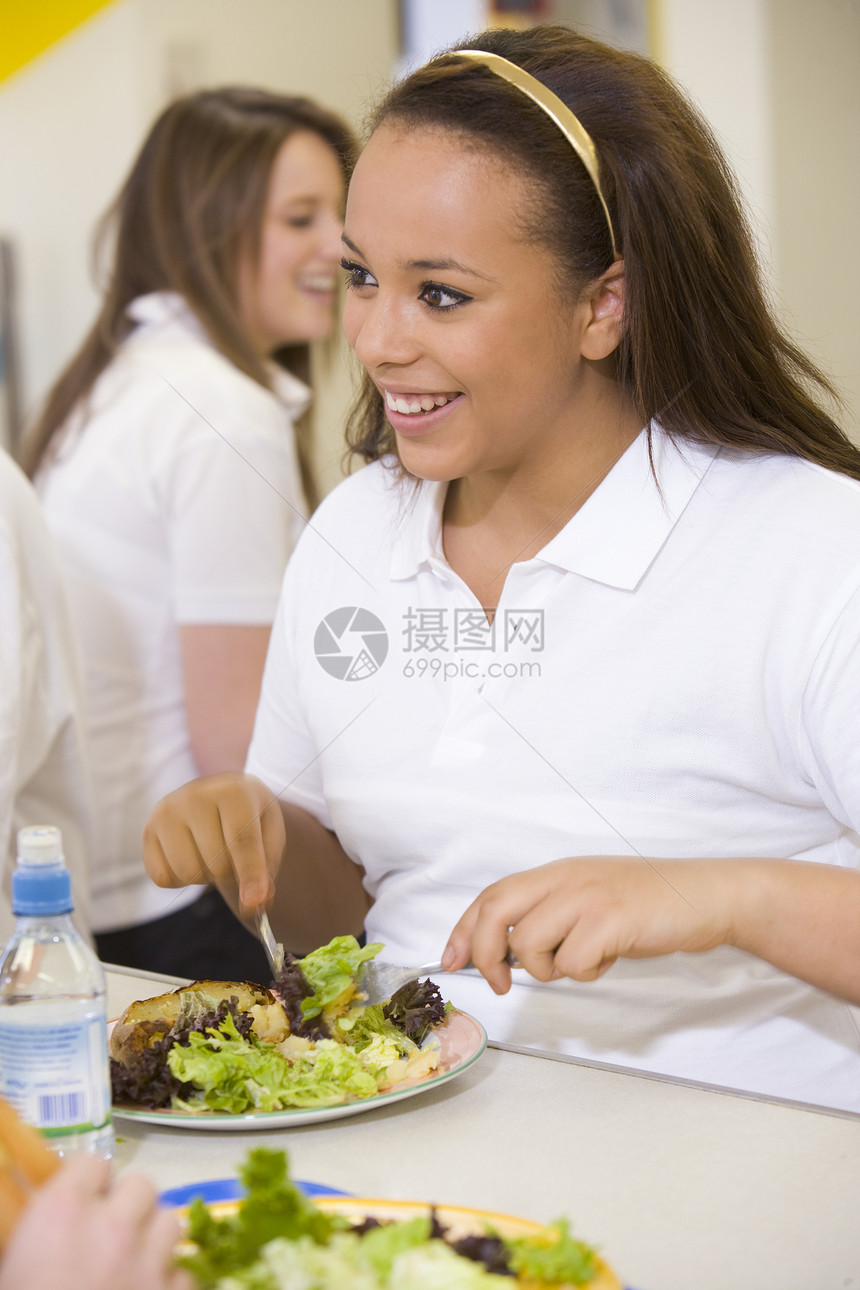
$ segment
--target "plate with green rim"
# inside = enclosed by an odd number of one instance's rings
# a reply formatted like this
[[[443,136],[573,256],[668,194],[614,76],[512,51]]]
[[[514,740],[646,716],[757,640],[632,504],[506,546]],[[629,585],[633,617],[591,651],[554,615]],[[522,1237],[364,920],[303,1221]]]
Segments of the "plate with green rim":
[[[115,1103],[112,1111],[115,1119],[181,1129],[242,1132],[297,1127],[346,1117],[377,1109],[437,1088],[461,1076],[479,1060],[487,1047],[487,1034],[480,1022],[469,1014],[455,1009],[431,1034],[440,1044],[439,1068],[427,1075],[402,1081],[386,1091],[367,1097],[325,1106],[288,1108],[283,1110],[232,1114],[224,1112],[189,1112],[181,1110],[147,1108]]]

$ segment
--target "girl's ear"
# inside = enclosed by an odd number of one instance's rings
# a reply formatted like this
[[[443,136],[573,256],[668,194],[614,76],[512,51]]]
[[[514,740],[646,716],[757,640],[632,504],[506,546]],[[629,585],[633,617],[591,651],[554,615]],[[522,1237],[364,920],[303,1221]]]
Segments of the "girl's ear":
[[[609,356],[619,344],[622,333],[624,306],[624,260],[617,260],[596,282],[588,295],[586,303],[589,307],[581,343],[581,354],[585,359],[600,360]]]

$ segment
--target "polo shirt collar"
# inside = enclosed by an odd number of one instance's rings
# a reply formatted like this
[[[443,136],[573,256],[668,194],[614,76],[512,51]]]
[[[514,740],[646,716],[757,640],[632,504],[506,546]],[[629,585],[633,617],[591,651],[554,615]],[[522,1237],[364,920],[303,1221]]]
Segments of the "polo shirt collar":
[[[273,392],[294,419],[302,415],[310,405],[312,397],[312,393],[309,387],[297,377],[276,363],[270,362],[268,366]]]
[[[140,326],[158,328],[173,325],[211,347],[212,343],[204,327],[179,293],[166,291],[148,293],[135,299],[126,307],[126,313]],[[266,366],[270,377],[272,391],[294,419],[298,417],[308,408],[311,401],[311,389],[298,378],[274,362],[267,362]]]
[[[719,446],[670,439],[656,423],[651,423],[651,457],[647,430],[643,430],[569,524],[537,554],[536,559],[607,585],[632,590],[638,584],[661,549],[719,451]]]
[[[421,567],[433,561],[444,562],[442,539],[442,514],[448,481],[426,481],[414,484],[410,478],[399,476],[396,466],[392,466],[392,474],[387,485],[399,491],[399,504],[402,509],[398,540],[393,546],[389,573],[393,580],[405,580],[415,575]]]
[[[719,446],[671,440],[656,422],[651,425],[651,454],[660,489],[652,475],[648,433],[644,429],[564,529],[539,552],[535,560],[610,586],[631,590],[637,585],[661,549],[719,451]],[[391,577],[399,581],[415,575],[423,564],[444,560],[441,537],[442,515],[447,482],[424,483],[417,494],[404,503],[409,513],[391,558]]]

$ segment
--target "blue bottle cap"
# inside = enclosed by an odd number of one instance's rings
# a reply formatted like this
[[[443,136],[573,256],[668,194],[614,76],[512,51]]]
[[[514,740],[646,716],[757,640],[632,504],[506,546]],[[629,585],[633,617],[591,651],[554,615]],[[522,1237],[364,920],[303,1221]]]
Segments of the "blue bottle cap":
[[[73,908],[70,876],[65,865],[60,830],[52,826],[31,826],[18,832],[18,863],[12,878],[12,908],[14,914],[23,916],[56,915],[71,912]]]

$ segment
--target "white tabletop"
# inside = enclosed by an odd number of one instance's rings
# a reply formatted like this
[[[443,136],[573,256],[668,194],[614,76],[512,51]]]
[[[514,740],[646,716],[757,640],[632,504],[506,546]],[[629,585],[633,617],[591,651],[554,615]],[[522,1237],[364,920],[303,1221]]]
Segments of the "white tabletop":
[[[263,1144],[288,1150],[293,1176],[367,1196],[426,1200],[493,1210],[545,1221],[568,1215],[575,1234],[598,1245],[625,1284],[638,1290],[839,1290],[860,1285],[860,1118],[824,1114],[491,1047],[471,1069],[446,1085],[390,1107],[311,1126],[252,1133],[175,1130],[117,1120],[117,1166],[143,1168],[162,1188],[234,1175],[249,1146]],[[159,992],[158,978],[108,972],[110,1016],[133,1000]]]

